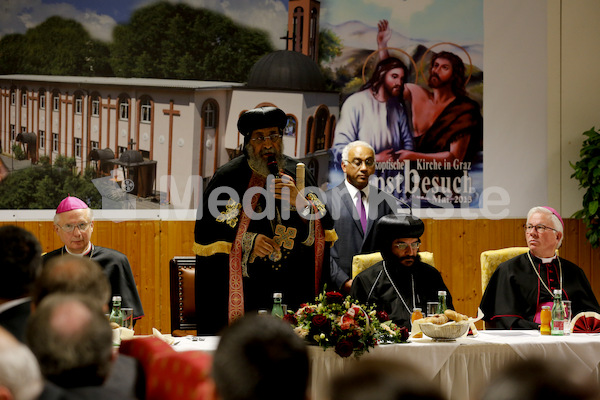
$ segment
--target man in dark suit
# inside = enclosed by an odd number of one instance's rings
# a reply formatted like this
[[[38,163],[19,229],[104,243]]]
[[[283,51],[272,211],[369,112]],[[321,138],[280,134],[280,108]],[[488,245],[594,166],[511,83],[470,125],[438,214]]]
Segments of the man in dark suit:
[[[87,295],[56,293],[52,293],[44,298],[31,316],[27,330],[27,342],[31,350],[38,360],[42,374],[51,384],[59,387],[68,393],[70,398],[103,400],[126,399],[134,398],[118,388],[109,387],[104,384],[110,374],[113,364],[113,332],[98,301]]]
[[[99,307],[104,315],[109,313],[108,303],[111,295],[111,285],[100,265],[92,259],[87,257],[80,257],[68,254],[50,259],[34,283],[31,294],[34,313],[46,297],[55,294],[86,296]],[[135,358],[122,354],[114,354],[110,371],[102,386],[111,390],[125,397],[143,398],[143,373],[141,367]],[[47,384],[45,389],[52,385]]]
[[[22,228],[11,225],[0,227],[0,325],[6,329],[22,342],[24,342],[26,326],[30,313],[31,306],[30,291],[32,285],[41,268],[41,245],[33,234]]]
[[[341,184],[327,192],[327,207],[334,221],[335,232],[339,235],[330,252],[330,276],[332,284],[343,293],[348,293],[352,283],[352,259],[355,254],[373,252],[373,228],[377,220],[383,216],[398,211],[398,201],[390,195],[369,184],[369,178],[375,171],[375,155],[373,147],[364,141],[354,141],[345,146],[342,152],[341,166],[346,178]]]

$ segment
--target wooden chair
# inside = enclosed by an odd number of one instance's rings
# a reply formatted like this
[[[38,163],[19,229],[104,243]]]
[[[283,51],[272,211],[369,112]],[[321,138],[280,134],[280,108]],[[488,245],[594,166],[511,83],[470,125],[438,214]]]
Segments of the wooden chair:
[[[359,273],[370,267],[383,259],[380,252],[373,252],[375,253],[362,254],[354,255],[352,263],[352,278],[356,277]],[[418,252],[419,256],[421,257],[421,261],[434,267],[435,267],[433,253],[429,252]]]
[[[171,331],[173,336],[177,336],[196,335],[197,326],[196,321],[195,298],[195,256],[188,257],[174,257],[170,262],[170,300],[171,322]]]

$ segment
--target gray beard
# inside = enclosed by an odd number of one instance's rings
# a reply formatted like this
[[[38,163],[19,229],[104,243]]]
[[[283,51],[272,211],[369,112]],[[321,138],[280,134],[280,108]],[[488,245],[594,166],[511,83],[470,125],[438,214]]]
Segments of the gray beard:
[[[248,156],[247,158],[249,166],[256,172],[261,175],[267,177],[270,173],[267,165],[267,161],[263,159],[260,155],[255,154],[254,149],[249,143],[245,148]],[[282,152],[275,155],[277,163],[278,170],[282,170],[285,164],[285,159],[283,155],[283,146],[282,148]]]

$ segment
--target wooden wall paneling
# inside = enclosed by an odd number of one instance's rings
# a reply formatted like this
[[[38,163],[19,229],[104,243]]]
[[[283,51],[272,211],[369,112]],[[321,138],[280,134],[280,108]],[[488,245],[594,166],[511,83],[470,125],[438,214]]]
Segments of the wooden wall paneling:
[[[488,246],[487,235],[489,231],[489,227],[487,223],[480,223],[476,220],[464,220],[465,238],[463,242],[463,247],[465,255],[465,276],[467,277],[463,290],[465,298],[464,303],[465,308],[457,311],[470,316],[476,316],[481,296],[481,280],[480,253]]]
[[[92,238],[93,243],[121,251],[128,256],[145,311],[146,316],[136,325],[136,334],[150,334],[152,326],[164,333],[170,332],[169,276],[168,271],[169,260],[175,256],[192,256],[194,221],[156,221],[130,221],[124,222],[96,221]],[[440,220],[426,219],[422,250],[434,252],[436,266],[441,272],[453,295],[457,311],[474,316],[481,298],[479,255],[484,250],[526,245],[522,228],[525,219],[487,220],[483,219],[469,220]],[[592,249],[585,236],[585,227],[582,221],[565,219],[565,238],[560,255],[581,267],[590,281],[596,297],[600,299],[600,249]],[[0,225],[14,224],[30,231],[40,240],[44,252],[63,246],[53,230],[53,225],[51,221],[1,221]]]
[[[589,276],[590,282],[593,288],[597,298],[600,302],[600,247],[595,249],[591,249],[591,246],[589,246],[591,254],[591,262],[590,264],[591,268],[591,272]]]
[[[195,221],[163,221],[161,225],[161,254],[160,261],[161,277],[163,284],[162,290],[163,308],[162,313],[163,321],[161,327],[163,333],[167,332],[171,332],[170,319],[170,307],[169,262],[174,256],[189,256],[193,255],[192,249],[194,241],[194,229]]]
[[[440,252],[443,256],[441,260],[442,264],[442,275],[445,282],[452,294],[455,308],[457,309],[464,309],[464,298],[462,289],[465,277],[464,268],[464,254],[463,241],[464,239],[463,220],[453,220],[451,221],[436,221],[436,229],[438,232]]]

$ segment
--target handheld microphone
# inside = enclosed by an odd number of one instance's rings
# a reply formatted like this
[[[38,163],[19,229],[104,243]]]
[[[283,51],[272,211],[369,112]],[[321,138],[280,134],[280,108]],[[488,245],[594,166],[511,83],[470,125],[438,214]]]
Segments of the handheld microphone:
[[[267,167],[269,171],[275,178],[279,178],[280,177],[279,172],[277,161],[275,156],[273,155],[272,155],[268,157],[267,162]]]

